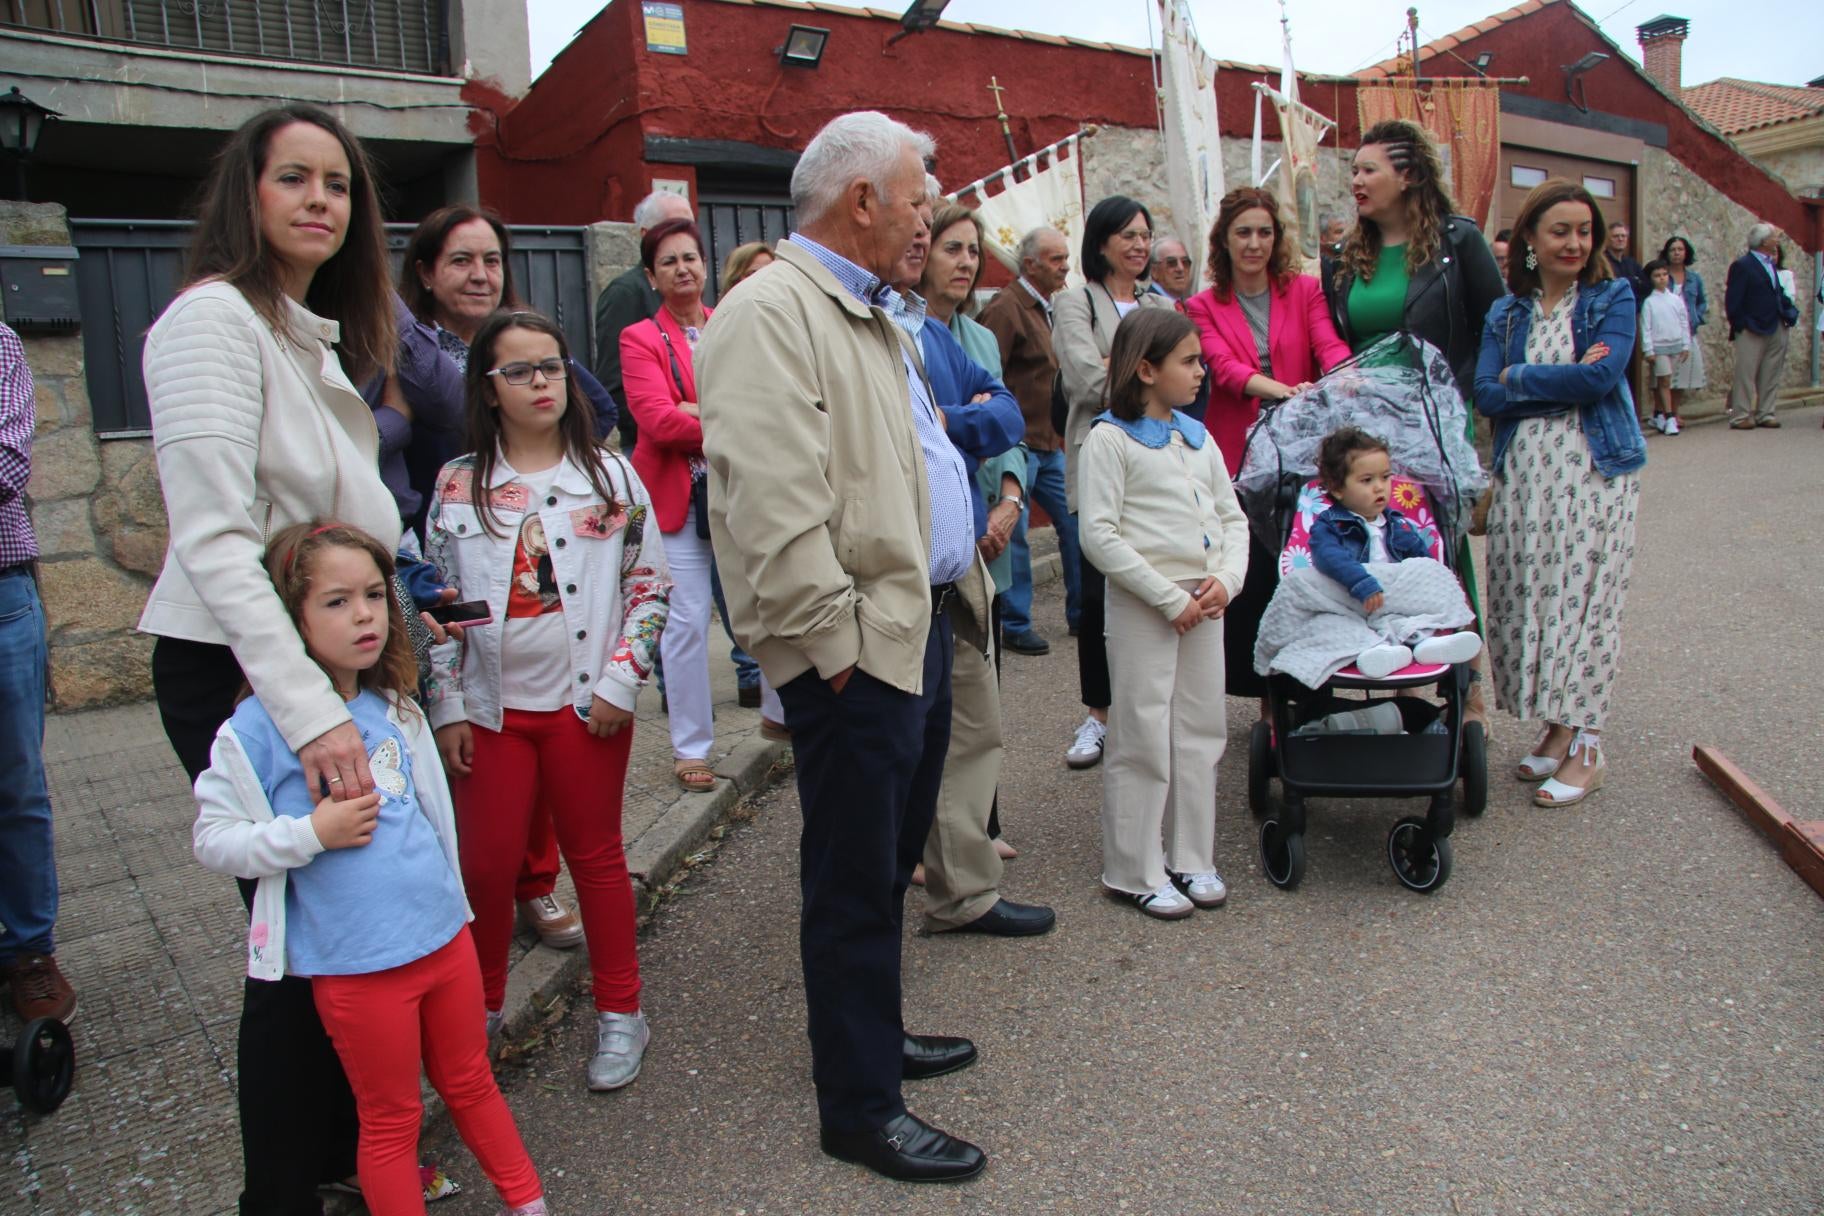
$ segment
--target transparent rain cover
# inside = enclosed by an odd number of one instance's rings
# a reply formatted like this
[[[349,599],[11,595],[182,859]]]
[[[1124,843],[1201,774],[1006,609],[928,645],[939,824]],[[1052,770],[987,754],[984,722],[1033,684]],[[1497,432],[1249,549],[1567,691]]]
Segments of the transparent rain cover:
[[[1439,517],[1455,535],[1467,527],[1472,507],[1489,482],[1467,434],[1467,409],[1447,361],[1437,349],[1417,337],[1395,333],[1381,339],[1301,393],[1264,409],[1249,435],[1241,469],[1234,482],[1254,529],[1275,550],[1281,536],[1276,491],[1287,479],[1300,486],[1316,476],[1318,450],[1325,436],[1344,425],[1355,425],[1388,442],[1394,472],[1415,482],[1428,494]]]

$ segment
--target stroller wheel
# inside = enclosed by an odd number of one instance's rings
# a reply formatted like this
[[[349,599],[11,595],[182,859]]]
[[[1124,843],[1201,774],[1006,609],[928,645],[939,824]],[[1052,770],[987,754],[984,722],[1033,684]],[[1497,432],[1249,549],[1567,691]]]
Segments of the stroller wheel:
[[[1480,816],[1486,810],[1488,789],[1486,739],[1483,726],[1480,722],[1471,721],[1464,724],[1459,765],[1463,786],[1463,799],[1462,808],[1465,814],[1472,817]]]
[[[22,1107],[39,1114],[50,1114],[58,1108],[71,1091],[75,1066],[75,1057],[70,1033],[63,1023],[53,1018],[39,1018],[27,1023],[4,1059],[5,1068],[0,1073],[0,1083],[11,1082]]]
[[[1265,817],[1271,810],[1271,781],[1273,773],[1272,724],[1265,720],[1259,720],[1252,727],[1249,738],[1247,795],[1252,813],[1257,817]]]
[[[1261,824],[1260,844],[1263,867],[1270,882],[1281,889],[1290,890],[1298,886],[1304,874],[1306,859],[1302,833],[1287,833],[1278,819],[1267,819]]]
[[[1447,881],[1452,867],[1452,851],[1449,839],[1433,837],[1427,832],[1425,819],[1407,816],[1396,823],[1388,835],[1388,858],[1395,875],[1403,885],[1412,890],[1423,893],[1433,893]]]

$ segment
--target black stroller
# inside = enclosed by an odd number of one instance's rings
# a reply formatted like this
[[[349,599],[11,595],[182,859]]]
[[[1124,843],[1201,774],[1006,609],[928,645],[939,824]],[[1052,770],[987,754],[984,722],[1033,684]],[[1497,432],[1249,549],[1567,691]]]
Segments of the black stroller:
[[[1315,690],[1286,674],[1268,675],[1270,720],[1255,723],[1248,747],[1248,798],[1260,825],[1261,858],[1268,880],[1285,890],[1297,887],[1305,871],[1306,800],[1312,797],[1424,797],[1430,800],[1426,815],[1400,817],[1387,837],[1388,862],[1400,883],[1417,892],[1436,892],[1451,874],[1457,784],[1465,814],[1481,815],[1487,800],[1486,747],[1481,724],[1462,722],[1471,663],[1414,665],[1375,679],[1348,665]],[[1486,481],[1464,434],[1464,406],[1436,350],[1403,335],[1392,335],[1329,376],[1314,389],[1264,413],[1249,435],[1247,456],[1236,483],[1252,525],[1278,555],[1282,575],[1309,562],[1307,530],[1331,503],[1314,480],[1316,444],[1337,425],[1356,424],[1390,440],[1396,473],[1392,502],[1426,533],[1434,558],[1457,570],[1458,525]],[[1317,733],[1341,711],[1357,711],[1357,723],[1372,715],[1399,733]],[[1418,693],[1436,687],[1442,706]],[[1273,797],[1274,777],[1281,783],[1280,798]]]

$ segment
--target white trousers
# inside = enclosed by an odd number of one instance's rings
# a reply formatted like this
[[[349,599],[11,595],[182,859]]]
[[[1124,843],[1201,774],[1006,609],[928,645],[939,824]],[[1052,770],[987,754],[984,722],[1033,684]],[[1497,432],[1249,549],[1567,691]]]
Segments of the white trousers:
[[[1112,696],[1103,766],[1103,884],[1115,890],[1142,895],[1167,883],[1166,868],[1181,874],[1213,872],[1216,769],[1227,745],[1223,621],[1204,621],[1181,637],[1160,612],[1110,582],[1106,590],[1106,637]]]
[[[661,533],[672,580],[668,619],[661,637],[661,650],[672,747],[676,759],[709,759],[714,738],[708,640],[713,610],[711,575],[713,556],[710,540],[697,536],[693,506],[680,530]]]

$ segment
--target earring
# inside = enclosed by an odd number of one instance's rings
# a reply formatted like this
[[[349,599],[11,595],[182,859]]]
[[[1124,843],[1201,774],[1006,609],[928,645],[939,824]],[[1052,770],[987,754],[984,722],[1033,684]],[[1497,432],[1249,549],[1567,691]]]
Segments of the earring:
[[[1524,266],[1530,271],[1536,271],[1539,263],[1535,252],[1529,248],[1524,260]]]

